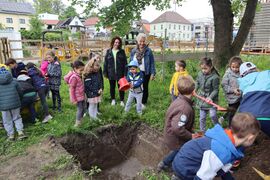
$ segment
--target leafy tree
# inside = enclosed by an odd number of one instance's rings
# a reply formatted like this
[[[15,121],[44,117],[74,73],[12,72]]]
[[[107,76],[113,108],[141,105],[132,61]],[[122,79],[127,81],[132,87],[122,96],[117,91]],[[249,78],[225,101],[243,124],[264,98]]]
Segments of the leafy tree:
[[[72,17],[78,16],[78,12],[77,14],[76,9],[72,6],[68,6],[63,12],[60,17],[60,19],[64,20],[65,19]]]
[[[58,14],[58,15],[62,13],[64,11],[64,7],[65,7],[61,0],[35,0],[34,2],[34,6],[37,14],[44,13]]]
[[[30,30],[29,31],[27,30],[21,30],[22,37],[26,39],[41,39],[42,33],[42,27],[43,25],[41,21],[35,16],[31,18],[29,22],[30,26]]]
[[[1,22],[0,24],[0,30],[6,29],[5,28],[4,26]]]
[[[225,66],[228,62],[229,58],[235,55],[239,55],[254,19],[255,14],[258,0],[209,0],[213,8],[213,12],[215,28],[215,39],[214,46],[215,44],[214,55],[214,62],[217,67]],[[99,5],[100,0],[89,0],[87,4],[85,12],[88,13],[95,8],[99,9],[99,26],[108,27],[113,27],[113,33],[121,35],[125,34],[129,31],[131,22],[134,20],[140,19],[141,12],[148,6],[153,5],[159,10],[163,10],[170,7],[170,0],[112,0],[112,4],[107,7],[100,8]],[[235,39],[232,39],[234,19],[235,16],[241,15],[242,12],[244,12],[243,17],[241,18],[239,31]],[[82,4],[86,1],[80,0],[72,0],[72,5],[78,4]],[[177,4],[181,4],[182,0],[175,0]]]

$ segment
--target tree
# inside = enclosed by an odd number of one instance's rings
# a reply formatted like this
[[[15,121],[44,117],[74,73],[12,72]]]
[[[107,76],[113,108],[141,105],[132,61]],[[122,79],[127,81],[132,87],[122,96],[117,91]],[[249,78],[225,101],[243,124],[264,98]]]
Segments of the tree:
[[[30,26],[30,30],[29,31],[27,30],[21,30],[22,37],[26,39],[41,39],[42,33],[42,27],[43,25],[41,21],[35,16],[31,18],[29,22]]]
[[[5,28],[5,27],[1,22],[0,24],[0,30],[6,29]]]
[[[258,0],[209,0],[213,8],[214,23],[215,27],[214,58],[214,63],[218,68],[226,65],[230,57],[235,55],[239,55],[240,52],[246,39],[254,19]],[[162,10],[166,9],[170,7],[170,0],[112,0],[112,4],[107,7],[99,8],[99,4],[100,0],[89,0],[85,12],[87,13],[91,11],[92,9],[97,8],[99,9],[99,26],[108,27],[113,27],[113,33],[116,33],[120,35],[124,35],[129,31],[132,21],[140,19],[140,14],[146,7],[150,5],[154,5],[158,10]],[[233,31],[234,17],[235,17],[241,14],[241,12],[245,12],[241,20],[240,27],[237,35],[235,39],[232,39]],[[82,2],[81,0],[72,0],[72,5]],[[183,0],[175,0],[176,4],[180,4]]]
[[[34,2],[34,6],[37,14],[44,13],[58,14],[58,15],[62,13],[64,9],[65,6],[64,5],[61,0],[35,0]]]
[[[61,19],[63,20],[68,18],[78,16],[78,13],[77,13],[75,8],[71,6],[68,6],[61,15],[60,18]]]

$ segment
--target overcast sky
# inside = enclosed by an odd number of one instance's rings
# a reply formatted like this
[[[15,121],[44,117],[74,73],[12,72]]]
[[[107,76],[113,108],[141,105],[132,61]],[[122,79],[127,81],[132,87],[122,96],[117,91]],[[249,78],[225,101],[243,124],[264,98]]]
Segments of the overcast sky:
[[[181,7],[176,7],[176,11],[181,15],[187,19],[192,19],[209,17],[213,17],[212,10],[212,8],[209,3],[209,0],[184,0]],[[152,6],[149,7],[148,6],[144,12],[142,12],[142,18],[147,20],[151,22],[152,21],[160,15],[166,11],[166,10],[162,12],[160,11],[154,10],[156,9]],[[111,1],[112,0],[101,0],[101,1],[100,5],[103,6],[109,5]],[[78,13],[82,13],[82,9],[80,7],[76,7]],[[61,0],[65,3],[64,4],[68,5],[71,3],[67,1],[69,0]],[[172,8],[168,10],[175,10],[175,7],[172,3]]]

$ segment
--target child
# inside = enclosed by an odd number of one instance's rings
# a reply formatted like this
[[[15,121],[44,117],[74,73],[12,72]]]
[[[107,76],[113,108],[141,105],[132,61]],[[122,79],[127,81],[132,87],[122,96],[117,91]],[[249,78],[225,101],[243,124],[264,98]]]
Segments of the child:
[[[36,99],[37,94],[35,88],[33,87],[31,78],[29,77],[26,69],[19,71],[19,75],[17,78],[18,83],[21,89],[23,94],[22,102],[22,108],[24,107],[28,107],[31,119],[30,120],[31,123],[35,123],[36,121],[36,117],[37,115],[35,110],[34,103]]]
[[[201,70],[198,74],[196,85],[196,91],[198,91],[198,93],[197,94],[206,98],[210,101],[217,103],[218,99],[219,87],[219,75],[217,71],[214,67],[210,58],[203,58],[201,61],[200,66]],[[206,131],[206,116],[208,111],[210,112],[210,116],[212,121],[214,124],[218,123],[217,112],[216,108],[210,105],[203,101],[199,100],[198,100],[197,104],[200,109],[200,130],[202,131]]]
[[[15,59],[11,58],[10,58],[6,61],[5,65],[9,67],[11,70],[13,78],[17,78],[18,76],[18,72],[19,74],[20,70],[24,69],[25,67],[24,63],[21,62],[17,63]]]
[[[181,76],[178,81],[177,92],[180,92],[178,98],[174,101],[171,104],[167,111],[166,115],[164,131],[164,141],[167,146],[171,151],[158,165],[158,171],[164,170],[171,166],[171,164],[180,147],[186,142],[192,139],[192,130],[194,122],[195,114],[194,110],[192,106],[193,102],[191,101],[192,93],[195,89],[195,85],[194,81],[191,76]]]
[[[20,113],[21,102],[22,94],[21,90],[16,80],[13,80],[11,73],[4,67],[2,67],[4,66],[0,67],[0,110],[2,113],[3,124],[8,136],[8,140],[15,140],[14,126],[13,123],[15,124],[16,129],[18,133],[18,139],[22,139],[26,138],[23,131],[23,126],[22,119]]]
[[[224,119],[228,120],[229,124],[229,126],[234,115],[240,104],[241,94],[237,80],[240,76],[239,69],[242,62],[241,58],[237,56],[235,56],[231,58],[229,62],[229,67],[226,71],[224,75],[222,80],[222,84],[221,84],[224,91],[226,100],[227,100],[228,104],[229,107],[234,109],[235,111],[231,112],[233,111],[228,112],[222,117],[219,118],[219,122],[221,125]]]
[[[89,106],[88,111],[89,109],[89,114],[90,118],[97,119],[97,110],[98,112],[97,106],[100,101],[101,103],[102,85],[102,78],[100,72],[99,74],[100,67],[100,63],[99,65],[100,59],[100,57],[98,56],[94,56],[86,65],[84,69],[84,82],[85,92],[88,99],[87,101],[89,102]]]
[[[49,79],[48,78],[48,83],[52,94],[53,106],[53,110],[57,109],[56,108],[56,100],[57,98],[58,108],[58,112],[60,112],[62,111],[61,106],[61,99],[60,92],[61,78],[62,74],[61,65],[54,53],[53,51],[48,51],[46,54],[46,58],[49,62],[47,75],[46,75]]]
[[[240,75],[243,77],[238,79],[240,89],[242,92],[242,99],[239,108],[239,112],[249,112],[255,116],[260,123],[261,127],[261,130],[269,136],[270,136],[270,70],[266,70],[261,72],[257,72],[256,66],[253,63],[249,62],[244,62],[240,67]]]
[[[34,63],[28,63],[26,66],[28,70],[28,74],[31,78],[34,86],[37,92],[41,102],[45,116],[45,117],[42,122],[45,123],[46,123],[53,118],[52,117],[49,113],[48,108],[48,106],[46,100],[46,96],[48,92],[48,87],[45,81],[45,79],[40,71],[36,66]]]
[[[78,60],[71,64],[73,71],[70,71],[64,78],[65,82],[66,82],[69,84],[70,100],[72,103],[77,105],[77,108],[76,121],[74,126],[77,127],[81,124],[81,120],[82,120],[84,114],[85,102],[84,91],[84,87],[82,79],[82,75],[84,68],[84,63]]]
[[[188,180],[199,179],[214,179],[216,175],[220,176],[224,179],[233,179],[233,178],[229,171],[232,166],[232,163],[237,160],[243,158],[244,155],[242,151],[243,147],[247,147],[252,145],[256,137],[259,133],[260,129],[260,125],[256,120],[254,116],[249,113],[238,113],[233,117],[230,128],[225,130],[218,124],[214,126],[214,128],[208,130],[205,134],[205,136],[197,139],[194,139],[184,144],[176,155],[173,161],[172,165],[174,173],[173,180],[182,179]]]
[[[127,80],[130,84],[130,88],[127,102],[125,108],[125,112],[127,112],[130,110],[132,102],[133,102],[134,98],[136,99],[136,104],[137,102],[136,109],[138,114],[141,115],[142,113],[142,105],[143,89],[143,85],[144,77],[142,71],[139,71],[138,69],[139,65],[137,61],[132,61],[128,64],[129,70],[129,71],[126,78],[127,78]]]
[[[49,61],[47,59],[43,59],[45,60],[42,60],[40,68],[42,75],[45,76],[47,74],[48,70]]]
[[[187,76],[188,74],[188,73],[185,68],[186,68],[186,64],[185,61],[181,60],[177,60],[175,63],[175,71],[176,71],[173,76],[171,80],[171,81],[169,89],[172,99],[173,102],[176,98],[177,98],[179,93],[178,92],[178,81],[179,77],[183,76]]]

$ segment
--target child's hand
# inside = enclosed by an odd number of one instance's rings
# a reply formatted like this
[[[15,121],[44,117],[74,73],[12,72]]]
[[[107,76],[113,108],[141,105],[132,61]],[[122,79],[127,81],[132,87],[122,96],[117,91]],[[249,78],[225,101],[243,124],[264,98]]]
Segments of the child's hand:
[[[130,88],[133,88],[133,84],[132,83],[128,83],[130,84]]]
[[[241,94],[240,89],[234,89],[234,94],[238,96],[242,95]]]
[[[150,79],[153,80],[155,79],[155,75],[151,74],[151,75]]]
[[[71,103],[75,105],[78,103],[75,101],[73,102]]]
[[[98,94],[102,94],[103,90],[101,89],[99,89]]]
[[[196,139],[201,137],[205,135],[204,134],[203,132],[197,132],[193,134],[192,135],[192,139]]]
[[[208,103],[212,103],[212,99],[208,97],[206,99],[207,104]]]

